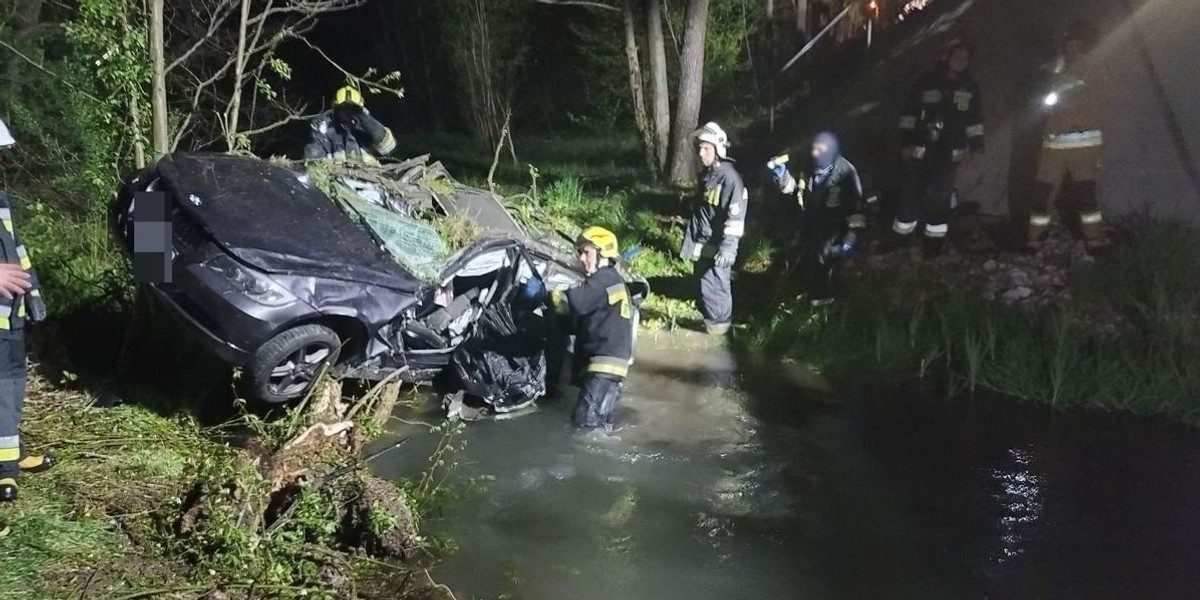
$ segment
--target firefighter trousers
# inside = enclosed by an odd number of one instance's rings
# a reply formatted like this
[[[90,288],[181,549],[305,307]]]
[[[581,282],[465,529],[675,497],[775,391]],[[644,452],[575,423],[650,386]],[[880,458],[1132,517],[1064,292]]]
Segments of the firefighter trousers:
[[[19,461],[24,457],[18,431],[22,414],[26,388],[26,366],[24,330],[19,328],[14,330],[0,330],[0,479],[15,478],[19,473]]]
[[[698,276],[699,290],[699,307],[706,325],[711,326],[724,326],[732,323],[733,301],[731,284],[732,280],[732,269],[728,267],[717,267],[712,258],[701,258],[696,264],[695,268]]]
[[[1104,147],[1098,145],[1087,147],[1058,149],[1052,148],[1042,148],[1039,157],[1038,171],[1031,201],[1028,237],[1031,245],[1037,245],[1044,237],[1052,222],[1052,214],[1071,211],[1078,213],[1083,237],[1090,242],[1097,241],[1101,236],[1102,216],[1096,194],[1096,181],[1100,171]]]
[[[831,243],[839,243],[847,230],[846,216],[839,211],[827,210],[805,214],[801,245],[802,249],[801,264],[803,271],[805,290],[811,300],[829,299],[833,297],[832,281],[837,260],[825,256],[827,246]]]
[[[893,232],[906,237],[914,232],[919,222],[924,222],[924,235],[931,239],[944,239],[948,232],[948,223],[952,209],[952,198],[956,184],[957,164],[951,157],[927,157],[923,159],[904,161],[904,182],[900,206],[893,227]]]
[[[572,416],[575,427],[583,429],[611,429],[617,404],[619,400],[623,380],[610,375],[599,373],[586,373],[580,384],[580,394]]]

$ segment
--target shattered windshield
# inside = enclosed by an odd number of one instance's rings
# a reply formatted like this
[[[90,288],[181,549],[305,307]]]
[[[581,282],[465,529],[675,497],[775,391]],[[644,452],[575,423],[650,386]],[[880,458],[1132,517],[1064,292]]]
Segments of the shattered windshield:
[[[453,192],[452,184],[428,175],[422,163],[397,165],[386,167],[317,163],[309,163],[305,169],[315,185],[320,189],[357,224],[373,236],[383,249],[403,267],[417,277],[429,281],[435,280],[451,255],[477,237],[478,231],[454,217],[447,217],[434,210],[435,195]]]

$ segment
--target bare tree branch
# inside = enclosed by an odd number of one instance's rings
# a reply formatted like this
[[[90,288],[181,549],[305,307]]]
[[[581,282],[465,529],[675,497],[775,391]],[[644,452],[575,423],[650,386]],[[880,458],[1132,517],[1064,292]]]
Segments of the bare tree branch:
[[[401,96],[403,95],[403,90],[399,88],[394,88],[377,82],[373,82],[349,72],[330,57],[322,50],[304,38],[300,37],[295,37],[301,41],[316,52],[332,66],[348,78],[354,81],[368,85],[370,87],[378,89]]]
[[[68,87],[86,97],[96,102],[102,102],[99,99],[78,88],[55,73],[47,69],[43,65],[29,57],[5,41],[0,40],[0,45],[13,53],[25,62],[59,81]]]
[[[235,4],[233,0],[221,0],[221,4],[216,7],[210,18],[208,30],[179,56],[166,66],[165,72],[169,73],[194,55],[199,49],[216,35],[221,25],[227,17],[231,14]]]
[[[585,0],[536,0],[537,3],[552,5],[567,6],[579,6],[593,8],[598,8],[618,12],[620,12],[620,8],[606,4]]]

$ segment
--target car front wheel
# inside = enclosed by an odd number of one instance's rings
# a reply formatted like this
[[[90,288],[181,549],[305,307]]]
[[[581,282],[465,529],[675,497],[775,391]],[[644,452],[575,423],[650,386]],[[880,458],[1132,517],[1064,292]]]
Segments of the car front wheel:
[[[270,404],[280,404],[305,395],[325,370],[336,362],[341,341],[335,332],[323,325],[309,324],[284,331],[269,340],[255,352],[253,359],[247,367],[247,392],[253,399]]]

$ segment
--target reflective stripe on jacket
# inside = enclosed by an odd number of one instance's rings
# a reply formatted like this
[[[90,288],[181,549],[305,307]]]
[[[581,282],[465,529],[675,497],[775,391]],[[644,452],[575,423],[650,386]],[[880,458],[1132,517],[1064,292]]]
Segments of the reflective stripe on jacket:
[[[22,327],[27,316],[27,304],[31,302],[41,303],[40,285],[29,254],[16,232],[12,212],[10,200],[6,193],[0,191],[0,221],[4,225],[0,230],[0,258],[9,263],[18,264],[29,274],[32,286],[25,294],[17,296],[11,300],[0,300],[0,330],[8,330]]]
[[[613,267],[602,267],[577,287],[551,292],[551,305],[556,312],[574,319],[575,351],[576,359],[586,361],[588,372],[601,373],[620,378],[627,376],[633,350],[633,310],[625,281]]]
[[[312,159],[354,160],[370,164],[379,162],[372,153],[382,156],[390,154],[396,147],[396,142],[392,131],[364,111],[355,127],[347,127],[336,119],[330,111],[316,118],[311,122],[310,139],[305,148],[305,158]]]
[[[983,150],[985,132],[981,93],[976,81],[966,73],[951,78],[947,67],[942,66],[921,77],[909,91],[899,123],[902,146],[917,149],[915,158],[919,159],[931,154],[937,159],[954,158],[969,147],[976,150]]]

